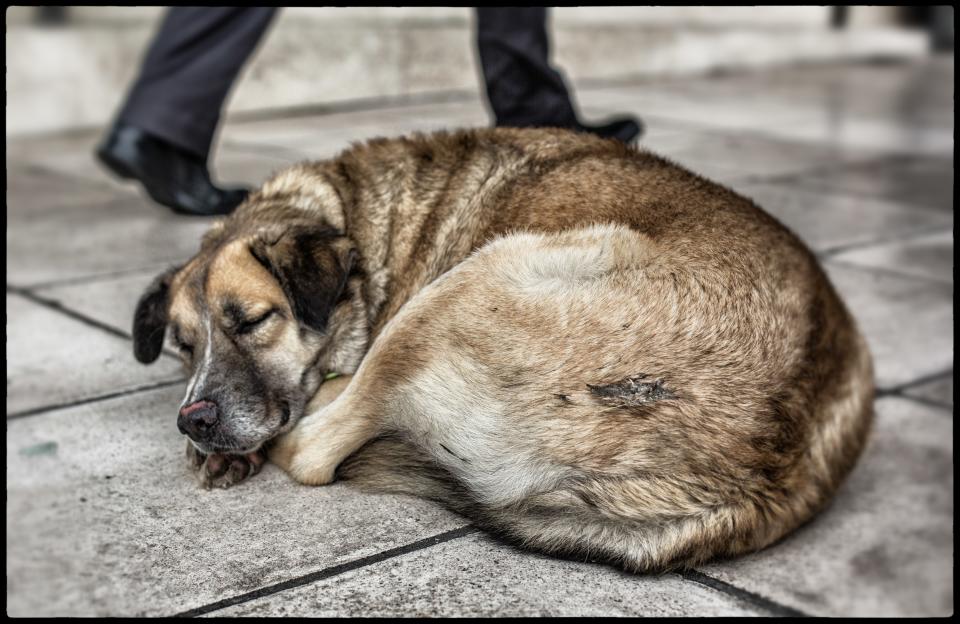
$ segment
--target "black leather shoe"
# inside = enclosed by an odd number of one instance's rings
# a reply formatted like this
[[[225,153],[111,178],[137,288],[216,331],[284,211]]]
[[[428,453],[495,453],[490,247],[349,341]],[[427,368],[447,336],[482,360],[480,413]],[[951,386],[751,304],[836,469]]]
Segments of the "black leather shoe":
[[[220,189],[212,183],[204,161],[198,157],[137,128],[122,124],[116,124],[102,145],[97,148],[96,155],[103,164],[121,178],[138,180],[153,200],[171,208],[177,213],[204,216],[229,214],[247,197],[248,189]]]
[[[592,133],[604,138],[614,138],[626,144],[630,144],[637,141],[643,131],[643,126],[641,121],[634,117],[624,116],[626,117],[615,118],[601,124],[591,125],[585,124],[578,122],[578,130]]]

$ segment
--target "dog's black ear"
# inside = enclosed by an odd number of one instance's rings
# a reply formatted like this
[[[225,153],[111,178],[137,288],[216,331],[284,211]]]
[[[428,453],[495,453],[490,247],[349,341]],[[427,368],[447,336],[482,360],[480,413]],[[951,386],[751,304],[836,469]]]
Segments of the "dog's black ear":
[[[251,253],[278,281],[285,293],[296,317],[302,324],[318,332],[325,331],[330,316],[335,306],[347,296],[347,281],[349,276],[357,270],[357,253],[351,241],[338,230],[329,226],[294,225],[278,230],[264,231],[250,246]]]
[[[137,304],[133,321],[133,331],[134,355],[139,362],[146,364],[153,362],[158,358],[162,350],[165,330],[167,323],[167,313],[169,289],[173,276],[179,271],[180,267],[173,267],[156,277],[140,298]]]

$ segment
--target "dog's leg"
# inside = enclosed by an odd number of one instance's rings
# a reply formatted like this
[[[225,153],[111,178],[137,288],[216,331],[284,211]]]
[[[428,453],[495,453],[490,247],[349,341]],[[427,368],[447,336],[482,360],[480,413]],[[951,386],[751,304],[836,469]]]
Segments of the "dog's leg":
[[[274,440],[268,450],[269,458],[299,482],[312,485],[324,485],[333,481],[336,468],[344,459],[377,435],[380,429],[373,412],[367,408],[367,401],[360,399],[355,391],[351,391],[351,377],[345,376],[326,382],[311,403],[308,412],[292,430]]]

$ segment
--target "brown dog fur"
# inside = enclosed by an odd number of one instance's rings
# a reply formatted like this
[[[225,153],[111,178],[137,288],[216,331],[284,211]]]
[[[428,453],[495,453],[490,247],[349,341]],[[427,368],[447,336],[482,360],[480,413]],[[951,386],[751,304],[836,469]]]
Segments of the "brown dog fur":
[[[337,476],[372,487],[436,498],[501,535],[542,551],[610,561],[633,570],[661,570],[766,547],[807,520],[828,501],[860,453],[871,419],[873,389],[870,356],[854,322],[810,252],[796,237],[747,199],[645,151],[566,131],[497,129],[373,140],[326,162],[300,164],[276,175],[204,238],[200,254],[179,270],[161,276],[142,298],[135,323],[135,349],[141,362],[156,358],[165,325],[172,325],[193,378],[184,403],[207,398],[221,406],[222,432],[193,444],[203,453],[257,454],[268,439],[270,458],[302,483],[326,484]],[[225,486],[245,476],[242,470],[228,477],[206,475]],[[352,376],[320,387],[328,370]]]

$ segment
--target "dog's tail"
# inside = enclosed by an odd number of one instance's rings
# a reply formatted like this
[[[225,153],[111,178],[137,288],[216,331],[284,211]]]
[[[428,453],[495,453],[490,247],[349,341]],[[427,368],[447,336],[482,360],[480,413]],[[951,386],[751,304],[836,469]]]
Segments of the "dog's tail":
[[[402,439],[394,437],[381,437],[371,441],[341,463],[336,472],[337,480],[341,479],[360,489],[372,492],[410,495],[434,500],[459,513],[469,514],[473,507],[469,491],[448,472],[434,462],[424,453]]]

